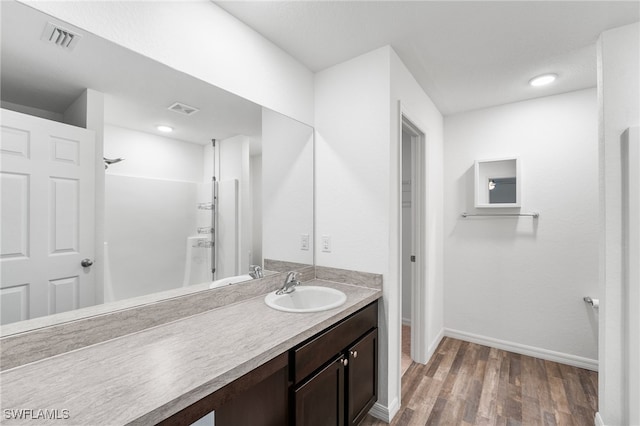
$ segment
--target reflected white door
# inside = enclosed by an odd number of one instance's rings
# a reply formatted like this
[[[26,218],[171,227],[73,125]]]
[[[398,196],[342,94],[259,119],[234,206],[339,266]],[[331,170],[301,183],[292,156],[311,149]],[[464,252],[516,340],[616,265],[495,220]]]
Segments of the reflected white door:
[[[58,313],[95,304],[94,268],[81,266],[82,259],[94,260],[95,197],[94,193],[95,167],[95,137],[93,131],[2,109],[0,113],[0,186],[1,190],[0,265],[0,315],[2,324]]]

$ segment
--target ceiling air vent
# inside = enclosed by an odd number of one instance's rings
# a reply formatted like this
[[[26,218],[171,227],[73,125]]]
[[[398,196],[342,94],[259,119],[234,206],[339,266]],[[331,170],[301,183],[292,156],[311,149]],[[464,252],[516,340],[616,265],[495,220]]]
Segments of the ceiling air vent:
[[[189,116],[194,114],[198,112],[200,110],[199,109],[179,102],[175,102],[177,103],[172,104],[168,109],[174,112]]]
[[[72,50],[78,42],[81,36],[68,30],[49,22],[46,26],[43,34],[41,39],[47,42],[52,43],[63,48],[67,50]]]

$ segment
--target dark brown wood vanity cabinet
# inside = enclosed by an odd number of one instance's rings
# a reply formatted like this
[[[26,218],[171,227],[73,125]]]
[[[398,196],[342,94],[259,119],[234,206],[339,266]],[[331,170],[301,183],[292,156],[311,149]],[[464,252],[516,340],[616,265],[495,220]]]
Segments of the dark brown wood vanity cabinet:
[[[215,426],[239,426],[243,425],[258,426],[287,426],[289,422],[289,391],[290,383],[289,378],[288,351],[280,355],[222,388],[159,423],[163,426],[189,426],[211,412],[215,410]]]
[[[345,379],[344,356],[342,355],[331,362],[310,378],[295,388],[292,393],[293,415],[293,424],[310,426],[315,425],[344,425]]]
[[[349,358],[349,362],[347,368],[346,386],[347,390],[347,404],[345,408],[347,411],[347,425],[356,425],[360,423],[377,400],[377,372],[378,366],[377,357],[378,339],[377,328],[364,336],[348,350]]]
[[[346,319],[310,339],[292,350],[290,354],[290,369],[292,376],[292,383],[290,404],[292,425],[299,426],[331,425],[348,426],[359,424],[377,399],[378,338],[377,333],[377,302],[374,302]]]
[[[285,352],[158,424],[166,426],[190,425],[209,413],[215,410],[215,426],[349,426],[359,424],[377,399],[378,338],[377,329],[378,305],[376,301],[290,350]]]

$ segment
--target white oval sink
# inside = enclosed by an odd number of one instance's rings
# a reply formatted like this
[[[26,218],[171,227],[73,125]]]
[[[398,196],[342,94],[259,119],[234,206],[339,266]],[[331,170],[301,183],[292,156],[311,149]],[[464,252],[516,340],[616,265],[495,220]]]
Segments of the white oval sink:
[[[316,286],[297,286],[293,292],[286,294],[278,295],[274,292],[268,294],[265,298],[265,303],[270,307],[274,309],[286,312],[297,312],[301,313],[316,312],[332,309],[340,306],[345,303],[347,296],[341,291],[332,288]]]
[[[211,289],[233,284],[247,281],[252,280],[251,276],[247,274],[243,274],[245,275],[234,276],[220,279],[212,282],[209,287]]]

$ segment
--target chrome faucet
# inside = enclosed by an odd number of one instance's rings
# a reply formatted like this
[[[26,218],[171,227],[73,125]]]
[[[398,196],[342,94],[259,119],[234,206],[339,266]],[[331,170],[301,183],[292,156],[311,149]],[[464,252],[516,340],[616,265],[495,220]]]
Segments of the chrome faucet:
[[[249,269],[250,269],[249,275],[254,279],[263,278],[263,271],[261,266],[257,265],[250,265]]]
[[[276,295],[288,294],[294,291],[296,286],[300,285],[300,281],[296,280],[298,273],[292,271],[287,274],[283,287],[276,291]]]

